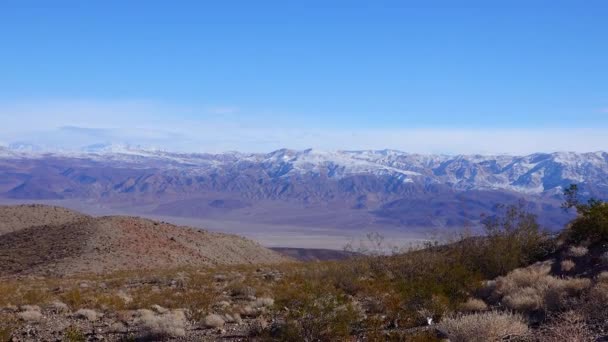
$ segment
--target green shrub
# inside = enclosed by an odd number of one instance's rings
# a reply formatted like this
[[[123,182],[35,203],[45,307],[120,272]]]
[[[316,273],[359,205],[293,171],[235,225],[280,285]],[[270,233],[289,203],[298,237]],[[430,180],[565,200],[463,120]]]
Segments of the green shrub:
[[[593,198],[588,200],[587,203],[581,203],[578,194],[578,186],[573,184],[564,192],[566,200],[562,206],[567,209],[575,208],[578,215],[570,224],[569,228],[565,232],[566,238],[569,242],[576,243],[580,243],[595,244],[608,242],[608,203]]]

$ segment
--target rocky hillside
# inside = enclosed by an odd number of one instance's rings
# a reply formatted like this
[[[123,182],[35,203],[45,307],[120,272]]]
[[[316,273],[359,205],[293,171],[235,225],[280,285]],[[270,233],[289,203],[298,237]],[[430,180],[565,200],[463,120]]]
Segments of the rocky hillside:
[[[250,264],[269,264],[286,261],[286,258],[247,239],[233,235],[215,233],[132,217],[91,217],[58,208],[37,206],[1,207],[0,212],[14,214],[15,226],[11,227],[9,222],[5,222],[9,232],[0,236],[0,274],[68,275],[78,273],[104,273],[121,270],[199,266]],[[42,214],[27,220],[29,214]],[[25,223],[35,223],[30,227],[25,227]],[[49,219],[45,224],[44,217]],[[55,213],[54,217],[47,213]]]

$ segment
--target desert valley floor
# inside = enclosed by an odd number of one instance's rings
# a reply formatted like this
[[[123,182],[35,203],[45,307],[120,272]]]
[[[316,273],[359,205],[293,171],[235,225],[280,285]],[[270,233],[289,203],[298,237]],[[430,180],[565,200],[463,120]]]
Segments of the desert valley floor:
[[[314,248],[341,250],[349,243],[356,247],[362,240],[367,240],[366,235],[370,233],[377,233],[384,237],[386,244],[392,247],[401,247],[415,245],[426,240],[438,232],[436,228],[399,230],[394,227],[383,228],[375,227],[368,229],[360,228],[356,230],[349,230],[332,227],[327,227],[280,224],[271,224],[231,220],[209,219],[169,216],[152,215],[135,209],[129,209],[123,210],[95,205],[83,201],[71,200],[22,200],[0,199],[0,205],[11,205],[35,203],[65,207],[91,215],[125,215],[138,216],[160,221],[164,221],[174,224],[206,229],[215,232],[235,234],[251,239],[267,247]]]

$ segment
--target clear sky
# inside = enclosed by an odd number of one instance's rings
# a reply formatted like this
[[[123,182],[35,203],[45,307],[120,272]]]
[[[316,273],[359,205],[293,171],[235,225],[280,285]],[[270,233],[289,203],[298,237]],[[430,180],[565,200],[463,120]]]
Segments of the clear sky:
[[[126,143],[188,151],[268,151],[279,148],[364,149],[394,148],[412,152],[457,153],[522,153],[561,150],[587,151],[608,150],[608,47],[608,2],[604,1],[316,1],[53,1],[3,0],[0,6],[0,143],[29,142],[46,146],[78,146],[96,143]]]

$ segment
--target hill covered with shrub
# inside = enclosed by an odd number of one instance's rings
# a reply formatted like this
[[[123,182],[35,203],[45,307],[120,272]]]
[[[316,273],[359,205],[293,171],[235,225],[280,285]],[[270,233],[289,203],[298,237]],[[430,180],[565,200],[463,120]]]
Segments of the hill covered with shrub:
[[[504,207],[501,214],[486,219],[484,236],[472,236],[464,232],[427,245],[391,255],[368,255],[337,261],[264,265],[190,267],[90,275],[77,274],[62,278],[4,278],[0,285],[0,339],[33,340],[52,339],[75,340],[173,340],[348,341],[357,340],[380,341],[437,341],[447,338],[451,341],[497,341],[506,339],[524,341],[599,341],[608,337],[608,263],[607,204],[593,199],[584,203],[578,201],[576,186],[566,190],[565,208],[575,208],[579,215],[559,234],[544,231],[533,216],[520,206]]]

